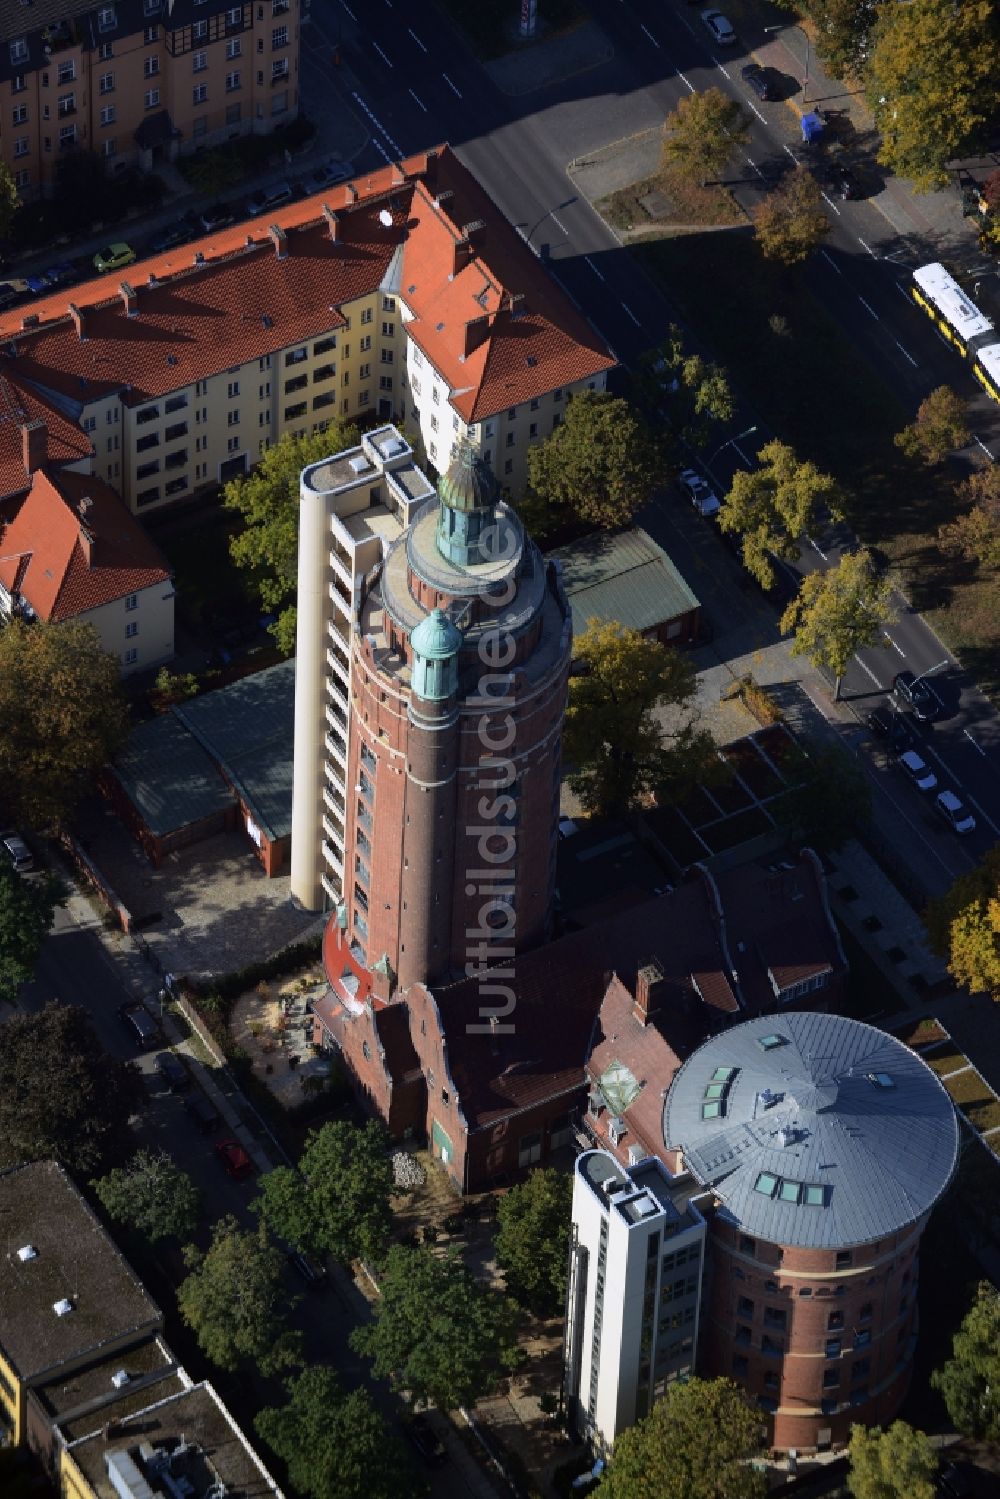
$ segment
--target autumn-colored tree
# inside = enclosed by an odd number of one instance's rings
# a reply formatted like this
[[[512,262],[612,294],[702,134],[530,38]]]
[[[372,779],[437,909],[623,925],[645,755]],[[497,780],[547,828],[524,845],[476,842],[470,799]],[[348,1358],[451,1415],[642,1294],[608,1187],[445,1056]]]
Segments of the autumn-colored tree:
[[[935,1477],[938,1466],[937,1455],[926,1433],[898,1420],[886,1429],[852,1425],[849,1448],[850,1470],[848,1485],[854,1499],[936,1499]]]
[[[984,1281],[978,1285],[974,1302],[953,1339],[952,1357],[932,1375],[931,1384],[943,1397],[951,1420],[962,1435],[996,1444],[1000,1439],[1000,1294],[991,1283]]]
[[[791,649],[793,655],[805,655],[816,667],[826,667],[835,674],[835,700],[839,699],[842,679],[849,662],[857,650],[880,642],[884,624],[895,618],[891,583],[875,571],[869,551],[861,550],[845,553],[837,566],[826,571],[814,571],[803,578],[797,596],[789,603],[780,621],[783,634],[795,633]]]
[[[802,9],[814,23],[814,47],[835,77],[862,77],[875,21],[884,0],[802,0]]]
[[[726,372],[718,365],[685,349],[682,331],[675,325],[671,325],[666,339],[658,346],[642,354],[637,362],[634,390],[638,404],[658,421],[666,423],[671,437],[691,446],[704,447],[709,439],[713,425],[728,423],[733,417],[735,402]]]
[[[662,786],[681,792],[718,765],[712,740],[698,725],[693,667],[680,653],[618,623],[592,619],[573,645],[578,669],[571,679],[563,745],[565,758],[571,769],[570,784],[589,812],[620,815]],[[659,708],[671,707],[669,731],[657,716]]]
[[[811,173],[799,166],[753,208],[754,229],[756,241],[764,257],[788,267],[801,262],[820,245],[832,226],[823,206],[820,189]]]
[[[880,7],[871,53],[866,66],[867,92],[882,139],[878,160],[898,176],[909,178],[919,193],[948,184],[947,163],[970,147],[995,108],[997,38],[993,0],[966,0],[957,6],[953,0],[914,0],[908,4],[885,4]]]
[[[925,921],[933,950],[947,959],[948,971],[956,981],[975,993],[984,992],[1000,1002],[1000,844],[985,854],[981,862],[974,870],[959,876],[945,895],[930,902],[925,913]]]
[[[19,195],[13,174],[5,162],[0,162],[0,238],[6,238],[9,233],[12,219],[19,205]]]
[[[627,525],[650,498],[659,476],[656,448],[643,422],[624,399],[605,392],[586,391],[574,395],[568,403],[564,420],[543,443],[528,448],[528,472],[537,514],[545,517],[545,530],[562,520],[576,518],[594,526],[613,528]]]
[[[666,173],[674,172],[685,180],[701,184],[720,175],[737,146],[746,143],[749,137],[748,120],[741,107],[721,90],[713,86],[703,91],[690,93],[682,97],[675,108],[666,118],[661,158]]]
[[[738,470],[719,514],[719,525],[724,531],[740,533],[742,562],[765,590],[773,587],[777,579],[771,556],[793,561],[799,554],[799,538],[810,529],[823,505],[836,515],[840,503],[836,482],[807,461],[800,461],[790,446],[774,439],[758,452],[758,467],[750,471]]]
[[[93,625],[71,622],[26,624],[12,619],[0,632],[0,784],[6,809],[14,820],[42,828],[57,826],[69,815],[93,774],[112,757],[128,730],[128,717],[120,685],[121,659],[103,648]]]
[[[953,451],[966,446],[970,436],[964,400],[948,386],[939,386],[920,403],[915,421],[896,435],[893,442],[909,457],[920,460],[930,466],[940,464]]]
[[[1000,212],[1000,169],[990,174],[981,185],[980,192],[991,213]]]
[[[957,492],[959,503],[970,507],[939,529],[938,541],[944,553],[957,555],[988,569],[1000,568],[1000,466],[991,465],[977,471],[959,486]]]

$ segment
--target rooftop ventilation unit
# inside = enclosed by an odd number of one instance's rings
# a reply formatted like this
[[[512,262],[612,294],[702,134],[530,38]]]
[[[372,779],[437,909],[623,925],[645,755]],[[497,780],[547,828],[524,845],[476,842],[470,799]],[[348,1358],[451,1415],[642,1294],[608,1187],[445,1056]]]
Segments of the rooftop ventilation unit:
[[[777,1139],[780,1147],[786,1148],[795,1143],[798,1138],[798,1131],[793,1127],[789,1125],[784,1125],[777,1131]]]
[[[68,1298],[61,1298],[53,1304],[53,1310],[58,1317],[64,1317],[73,1311],[73,1304]]]
[[[778,1096],[770,1087],[766,1087],[758,1092],[758,1102],[763,1109],[767,1109],[773,1106],[778,1100]]]
[[[111,1375],[111,1381],[115,1389],[122,1389],[129,1381],[129,1375],[123,1367]]]
[[[394,437],[386,440],[383,446],[383,451],[385,455],[390,457],[406,451],[406,445],[402,439],[398,437]]]
[[[38,1256],[38,1251],[32,1244],[27,1244],[17,1249],[17,1254],[18,1258],[22,1263],[30,1261]]]
[[[367,458],[359,454],[349,460],[349,466],[352,472],[356,475],[360,475],[369,471],[371,465]]]
[[[609,1128],[609,1137],[613,1145],[618,1146],[621,1142],[623,1136],[626,1130],[625,1120],[620,1116],[616,1116],[610,1121]]]
[[[392,226],[393,222],[393,217],[391,212],[384,207],[379,213],[378,217],[381,225],[387,228]]]
[[[643,1147],[637,1144],[634,1144],[629,1147],[628,1155],[629,1165],[635,1167],[644,1159],[644,1152]]]

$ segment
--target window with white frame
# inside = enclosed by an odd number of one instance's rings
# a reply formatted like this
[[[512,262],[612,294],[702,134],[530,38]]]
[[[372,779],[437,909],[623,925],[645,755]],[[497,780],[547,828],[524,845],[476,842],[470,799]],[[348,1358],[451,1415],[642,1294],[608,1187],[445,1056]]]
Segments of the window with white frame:
[[[113,72],[109,72],[100,76],[99,81],[99,92],[102,94],[107,94],[114,91],[115,87],[115,76]]]
[[[116,106],[112,104],[101,108],[100,113],[100,126],[105,127],[114,123],[116,118]]]
[[[193,72],[196,73],[206,70],[208,65],[207,51],[198,51],[193,54],[192,58]]]
[[[144,98],[144,106],[147,110],[158,107],[160,102],[160,92],[158,88],[146,91]]]
[[[116,11],[114,6],[101,6],[98,11],[98,25],[100,30],[105,30],[112,29],[117,25]]]
[[[57,69],[57,83],[61,86],[76,79],[75,62],[71,60],[69,61],[60,63]]]
[[[231,92],[239,90],[241,86],[241,75],[239,71],[233,71],[226,74],[225,86],[226,92]]]
[[[207,84],[194,85],[192,92],[192,101],[193,105],[199,105],[207,101],[208,95],[208,89]]]
[[[286,47],[289,42],[289,29],[287,25],[283,25],[272,29],[272,50],[277,50]]]
[[[137,636],[139,627],[137,621],[131,621],[126,624],[125,635],[127,639],[135,638]]]
[[[156,56],[151,56],[144,59],[143,73],[146,80],[155,76],[159,73],[159,58]]]
[[[23,157],[29,155],[30,146],[28,137],[19,137],[14,140],[13,154],[15,158]]]
[[[23,37],[12,41],[10,44],[9,52],[11,63],[14,64],[27,60],[29,56],[29,50],[27,42]]]
[[[242,52],[242,42],[240,38],[235,38],[227,41],[226,46],[226,56],[227,60],[234,60],[240,57]]]

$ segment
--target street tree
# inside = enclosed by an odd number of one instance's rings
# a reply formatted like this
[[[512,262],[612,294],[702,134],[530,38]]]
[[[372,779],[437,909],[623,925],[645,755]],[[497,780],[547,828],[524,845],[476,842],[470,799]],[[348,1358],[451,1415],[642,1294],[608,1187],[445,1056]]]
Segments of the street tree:
[[[703,448],[709,439],[714,425],[728,423],[734,415],[735,402],[726,372],[719,366],[685,350],[681,329],[671,324],[667,337],[659,346],[642,354],[639,359],[634,385],[637,400],[645,412],[655,421],[666,424],[672,440]]]
[[[853,758],[838,745],[816,743],[784,764],[783,773],[790,789],[768,805],[778,825],[792,841],[825,852],[835,851],[865,827],[871,817],[871,790],[867,777]]]
[[[989,210],[993,214],[1000,212],[1000,170],[994,170],[982,183],[980,189],[981,194]]]
[[[322,1257],[328,1254],[345,1264],[356,1258],[378,1260],[384,1252],[392,1226],[390,1199],[394,1185],[385,1126],[373,1119],[362,1126],[345,1121],[329,1122],[309,1135],[296,1170],[279,1166],[261,1179],[261,1196],[251,1205],[270,1230],[304,1252]]]
[[[70,814],[93,773],[113,757],[128,731],[128,716],[120,685],[120,657],[102,648],[94,626],[73,622],[11,621],[0,632],[0,781],[7,810],[15,820],[46,829],[58,825]]]
[[[758,451],[758,466],[751,471],[738,470],[719,514],[720,528],[740,535],[742,562],[764,589],[772,589],[777,579],[771,556],[794,561],[799,555],[799,539],[813,526],[823,506],[838,515],[840,500],[836,482],[809,461],[800,461],[790,446],[774,439]]]
[[[282,1254],[269,1240],[263,1224],[257,1231],[242,1232],[236,1219],[227,1215],[214,1224],[210,1248],[204,1253],[189,1244],[183,1254],[190,1273],[178,1289],[178,1305],[184,1321],[191,1328],[203,1352],[220,1368],[233,1372],[242,1365],[255,1367],[267,1375],[302,1361],[301,1334],[287,1327],[287,1316],[298,1299],[289,1295],[284,1283]]]
[[[200,1193],[189,1175],[180,1169],[168,1152],[144,1149],[138,1152],[125,1164],[93,1182],[94,1191],[111,1219],[139,1232],[152,1244],[168,1238],[179,1240],[189,1239],[197,1227],[201,1211]]]
[[[548,529],[564,520],[575,520],[610,529],[626,525],[649,500],[659,478],[656,448],[644,423],[624,399],[605,392],[583,391],[570,397],[564,420],[543,443],[528,448],[528,483]]]
[[[992,0],[969,0],[957,7],[952,0],[915,0],[909,4],[885,4],[880,7],[866,69],[867,91],[881,138],[878,160],[898,176],[911,179],[916,192],[925,192],[948,184],[947,163],[972,147],[995,108],[996,39]]]
[[[686,656],[614,621],[589,620],[586,630],[574,642],[575,669],[571,678],[563,744],[572,788],[588,810],[603,815],[624,813],[661,788],[679,796],[698,780],[712,776],[718,763],[711,736],[699,727],[694,670]],[[659,716],[669,709],[669,722]]]
[[[970,437],[965,401],[948,386],[939,386],[920,403],[915,421],[896,435],[893,442],[909,457],[920,460],[930,466],[942,463],[952,451],[965,447]]]
[[[495,1388],[504,1370],[515,1367],[519,1357],[514,1334],[514,1310],[509,1300],[478,1280],[454,1257],[440,1257],[425,1246],[411,1248],[395,1245],[388,1252],[371,1321],[350,1334],[352,1348],[371,1359],[375,1377],[390,1380],[395,1391],[404,1392],[413,1403],[427,1402],[443,1409],[472,1404]]]
[[[959,556],[988,569],[1000,569],[1000,466],[992,465],[976,471],[957,488],[957,498],[960,505],[967,506],[951,521],[942,526],[938,533],[938,543],[946,554]]]
[[[835,700],[839,700],[842,680],[851,659],[858,650],[881,642],[885,624],[895,619],[891,582],[876,571],[869,552],[865,549],[844,554],[839,564],[825,572],[815,571],[803,577],[797,596],[787,605],[779,625],[783,634],[794,634],[791,650],[793,655],[804,655],[814,666],[829,668],[835,675]]]
[[[241,516],[242,528],[229,542],[235,564],[247,571],[252,586],[264,607],[278,615],[271,631],[281,650],[289,655],[295,647],[299,501],[299,478],[303,468],[360,441],[357,427],[334,421],[320,431],[299,436],[287,432],[263,454],[259,462],[249,474],[228,481],[223,491],[224,505]]]
[[[13,174],[5,162],[0,162],[0,239],[6,239],[9,235],[12,221],[19,204],[19,194]]]
[[[55,882],[48,878],[41,881],[28,881],[18,874],[4,856],[0,869],[0,1002],[14,1003],[23,987],[31,978],[45,937],[51,927],[58,890]]]
[[[977,1288],[974,1302],[953,1339],[952,1357],[930,1377],[932,1385],[943,1397],[951,1422],[962,1435],[994,1444],[1000,1441],[1000,1293],[990,1282],[982,1281]]]
[[[128,1120],[144,1103],[144,1090],[135,1065],[112,1057],[100,1043],[86,1010],[53,1001],[36,1013],[14,1015],[0,1027],[0,1168],[35,1159],[54,1159],[85,1181],[126,1158],[133,1143]]]
[[[525,1181],[515,1186],[501,1199],[498,1212],[499,1227],[495,1247],[498,1266],[504,1271],[507,1287],[517,1300],[539,1315],[555,1316],[562,1311],[566,1292],[566,1273],[571,1220],[572,1178],[563,1172],[545,1168],[533,1171]]]
[[[397,1437],[387,1426],[367,1390],[357,1388],[345,1394],[332,1367],[312,1364],[287,1382],[289,1400],[282,1406],[262,1409],[253,1420],[258,1434],[286,1464],[291,1485],[305,1499],[397,1499],[400,1494],[419,1496],[426,1492],[426,1482],[415,1472]]]
[[[832,226],[824,210],[820,188],[811,173],[799,166],[754,206],[752,214],[756,241],[764,257],[787,267],[800,263],[821,245]]]
[[[986,852],[976,868],[959,876],[945,894],[929,903],[925,912],[925,921],[933,950],[947,960],[948,970],[954,980],[974,993],[987,993],[995,1000],[1000,1001],[1000,844]]]
[[[866,58],[870,49],[873,28],[883,0],[803,0],[802,8],[814,24],[814,47],[836,78],[848,76],[859,78],[863,77]]]
[[[887,1430],[855,1424],[851,1428],[849,1451],[850,1470],[847,1486],[855,1499],[935,1499],[938,1458],[927,1434],[898,1419]]]
[[[615,1442],[613,1455],[594,1494],[596,1499],[762,1499],[767,1491],[766,1476],[752,1467],[750,1460],[762,1450],[765,1431],[763,1419],[732,1380],[692,1378],[669,1385],[665,1397],[655,1403],[650,1414],[622,1432]]]
[[[705,90],[684,95],[665,121],[661,161],[665,173],[675,173],[686,181],[702,185],[720,176],[737,146],[745,144],[749,138],[749,122],[740,105],[713,85]]]

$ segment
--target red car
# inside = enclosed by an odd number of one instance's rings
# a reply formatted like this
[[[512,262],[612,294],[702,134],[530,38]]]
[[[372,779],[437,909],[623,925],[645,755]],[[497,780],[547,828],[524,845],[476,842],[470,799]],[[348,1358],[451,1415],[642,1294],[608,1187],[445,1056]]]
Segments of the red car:
[[[238,1181],[253,1174],[254,1166],[244,1147],[234,1138],[217,1143],[213,1148],[214,1152],[229,1176]]]

